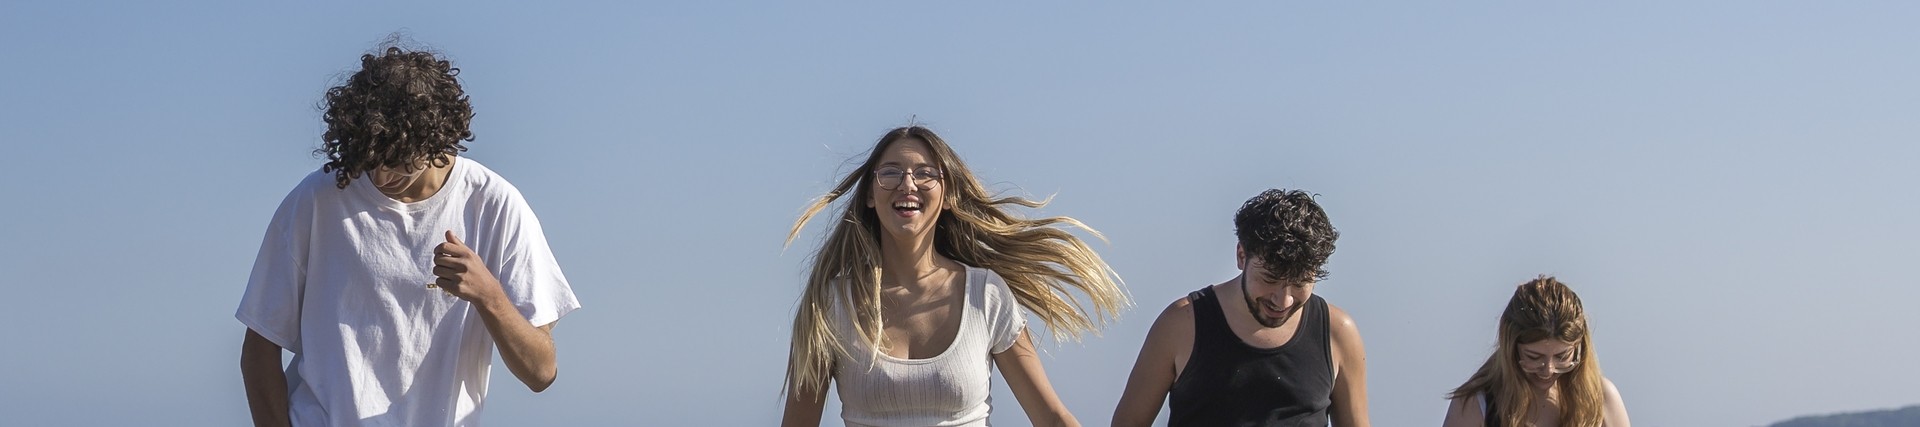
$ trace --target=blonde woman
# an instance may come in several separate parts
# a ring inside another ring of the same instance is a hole
[[[787,239],[789,244],[810,219],[844,196],[851,196],[815,256],[793,328],[786,384],[783,426],[819,426],[828,385],[834,384],[843,407],[841,417],[847,426],[985,426],[990,412],[990,368],[997,367],[1035,426],[1078,426],[1049,384],[1025,327],[1025,312],[1032,311],[1055,335],[1077,339],[1129,303],[1114,272],[1084,242],[1058,226],[1087,227],[1070,217],[1021,218],[1008,213],[1010,206],[1041,207],[1046,202],[990,195],[941,137],[924,127],[910,126],[890,130],[875,144],[864,164],[847,174],[832,191],[814,201],[795,223]],[[1092,313],[1066,293],[1071,290],[1087,294]]]
[[[1444,423],[1445,427],[1603,427],[1629,427],[1628,416],[1617,387],[1603,376],[1594,352],[1589,328],[1579,297],[1567,286],[1550,276],[1542,276],[1518,287],[1500,319],[1496,352],[1462,385],[1450,393],[1451,402]]]

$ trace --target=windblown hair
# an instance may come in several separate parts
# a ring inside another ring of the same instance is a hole
[[[813,264],[793,326],[785,393],[824,390],[832,374],[834,357],[848,354],[830,324],[831,310],[840,309],[854,321],[858,338],[873,344],[867,357],[877,358],[884,343],[880,310],[881,231],[877,212],[864,204],[873,192],[870,180],[883,154],[896,142],[919,139],[932,149],[934,160],[944,175],[939,181],[945,190],[944,211],[940,212],[934,229],[934,248],[940,255],[970,266],[989,269],[1001,275],[1021,306],[1043,319],[1053,336],[1077,340],[1087,333],[1098,333],[1098,328],[1130,303],[1115,272],[1092,249],[1064,227],[1077,227],[1099,237],[1099,233],[1070,217],[1021,218],[1009,213],[1012,207],[1040,208],[1050,201],[991,196],[946,142],[925,127],[911,126],[892,129],[876,142],[864,163],[844,176],[834,189],[812,201],[792,227],[786,241],[789,246],[809,220],[840,198],[851,196],[813,259]],[[1077,289],[1091,299],[1092,311],[1068,293]]]
[[[1275,279],[1286,281],[1324,280],[1330,275],[1323,267],[1335,249],[1335,242],[1339,236],[1324,211],[1314,200],[1312,195],[1300,190],[1269,189],[1246,201],[1236,214],[1234,220],[1236,237],[1244,253],[1250,257],[1258,257]]]
[[[1466,381],[1448,395],[1455,399],[1480,395],[1493,410],[1485,415],[1501,426],[1522,426],[1533,404],[1534,394],[1519,363],[1520,345],[1551,339],[1574,343],[1576,356],[1580,359],[1573,369],[1559,377],[1560,425],[1570,427],[1600,427],[1603,422],[1603,379],[1580,300],[1570,288],[1551,276],[1543,275],[1517,287],[1500,319],[1496,352]]]
[[[361,68],[340,85],[329,89],[323,101],[324,117],[327,129],[323,136],[323,146],[314,152],[328,159],[321,171],[334,173],[337,187],[346,188],[351,180],[380,167],[403,167],[426,158],[435,167],[446,166],[456,154],[467,149],[461,142],[475,139],[469,128],[474,111],[457,78],[460,70],[432,53],[388,47],[380,54],[362,54]]]

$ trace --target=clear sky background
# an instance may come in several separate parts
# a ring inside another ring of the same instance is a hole
[[[1097,248],[1123,276],[1138,304],[1095,339],[1049,347],[1045,366],[1058,392],[1084,425],[1106,425],[1148,325],[1173,298],[1234,275],[1231,215],[1243,200],[1270,186],[1313,190],[1343,235],[1319,293],[1357,319],[1368,346],[1371,415],[1377,426],[1437,425],[1449,391],[1489,355],[1498,314],[1514,286],[1540,273],[1558,274],[1584,297],[1603,369],[1620,387],[1637,426],[1757,426],[1799,415],[1920,404],[1920,309],[1920,196],[1920,6],[1909,2],[1459,2],[1056,3],[1028,4],[624,2],[543,5],[231,2],[182,4],[10,1],[0,4],[0,276],[7,294],[0,324],[0,416],[17,425],[239,425],[248,421],[237,362],[244,327],[232,318],[269,216],[293,184],[318,166],[319,97],[385,35],[401,28],[453,59],[478,111],[469,155],[507,177],[527,195],[584,306],[557,327],[561,372],[553,389],[535,396],[498,366],[484,419],[488,425],[774,425],[790,323],[818,226],[783,251],[782,239],[793,218],[883,132],[915,116],[942,134],[994,189],[1058,199],[1037,214],[1076,216],[1109,236]],[[996,425],[1028,425],[1010,393],[996,384]]]

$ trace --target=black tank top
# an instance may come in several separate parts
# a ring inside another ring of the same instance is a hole
[[[1482,414],[1484,423],[1484,427],[1499,427],[1498,414],[1497,407],[1482,393],[1481,398],[1483,406]]]
[[[1500,427],[1501,421],[1498,407],[1488,398],[1486,392],[1480,394],[1483,407],[1482,413],[1484,422],[1484,427]]]
[[[1245,343],[1231,331],[1212,286],[1190,294],[1195,326],[1192,354],[1170,392],[1169,427],[1196,426],[1327,426],[1334,382],[1329,340],[1328,313],[1324,299],[1312,295],[1300,313],[1298,329],[1287,343],[1272,349],[1256,348]]]

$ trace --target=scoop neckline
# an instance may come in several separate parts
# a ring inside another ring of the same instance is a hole
[[[974,317],[970,315],[972,303],[972,295],[975,283],[974,279],[976,267],[966,266],[963,263],[965,279],[962,298],[962,306],[960,324],[953,339],[945,349],[933,356],[921,359],[900,358],[889,355],[881,351],[875,352],[880,359],[899,364],[918,365],[932,363],[945,358],[959,347],[962,339]]]

